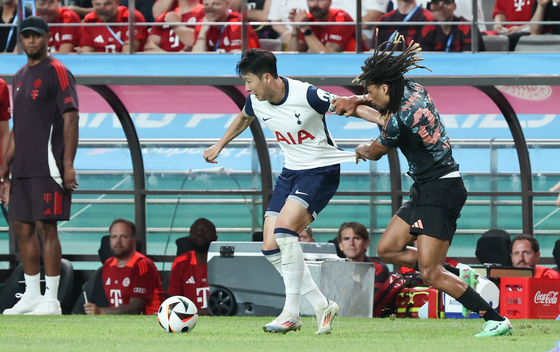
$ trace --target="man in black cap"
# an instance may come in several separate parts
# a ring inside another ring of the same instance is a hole
[[[77,186],[75,171],[73,164],[78,142],[78,100],[74,76],[60,61],[48,56],[49,27],[42,18],[33,16],[25,19],[19,25],[21,43],[29,61],[13,76],[13,129],[0,171],[0,185],[4,190],[3,201],[9,205],[8,218],[17,237],[24,273],[26,288],[23,295],[17,294],[21,299],[14,306],[4,311],[4,315],[61,315],[61,310],[57,295],[60,278],[61,248],[57,230],[57,220],[69,220],[71,193]],[[41,248],[37,237],[41,237],[46,286],[44,297],[40,293],[39,278]],[[11,182],[8,175],[11,166],[12,172]]]
[[[448,22],[448,24],[442,25],[435,25],[434,30],[431,30],[425,35],[421,44],[424,49],[430,51],[460,52],[465,51],[471,51],[472,43],[471,36],[471,27],[469,21],[463,17],[456,16],[454,12],[458,8],[454,0],[432,0],[430,3],[430,8],[434,16],[436,22]],[[478,32],[478,51],[484,51],[484,46],[481,34]]]

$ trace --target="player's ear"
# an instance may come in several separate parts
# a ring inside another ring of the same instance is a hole
[[[382,90],[384,95],[389,95],[389,88],[387,84],[383,84],[382,86]]]

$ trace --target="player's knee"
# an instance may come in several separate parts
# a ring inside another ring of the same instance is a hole
[[[443,274],[441,269],[437,268],[424,267],[420,267],[420,274],[423,281],[427,284],[431,286],[436,288],[440,286],[439,284],[441,279],[443,278]]]
[[[391,253],[395,252],[391,250],[391,247],[382,242],[379,242],[377,248],[377,252],[380,259],[386,262],[390,262],[390,260],[392,257]]]

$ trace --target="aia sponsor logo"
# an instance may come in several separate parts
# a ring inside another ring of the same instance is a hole
[[[315,136],[304,130],[299,130],[301,131],[298,131],[297,137],[294,138],[290,132],[287,132],[285,137],[281,132],[276,132],[276,138],[278,142],[284,142],[288,144],[302,144],[303,140],[309,139],[314,140]]]
[[[558,296],[559,292],[555,291],[550,291],[547,293],[543,293],[542,294],[540,290],[538,291],[537,291],[534,297],[534,303],[537,304],[542,304],[547,305],[556,304],[558,299]]]

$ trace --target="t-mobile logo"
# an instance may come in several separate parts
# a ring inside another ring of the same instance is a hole
[[[201,288],[197,288],[196,291],[197,298],[197,302],[202,303],[201,309],[202,308],[207,308],[207,301],[209,294],[209,287],[205,287]]]
[[[123,302],[122,299],[121,290],[117,289],[111,289],[110,292],[110,303],[116,307],[120,306]]]
[[[514,3],[515,10],[516,12],[520,12],[522,11],[522,7],[526,5],[530,5],[530,0],[515,0]]]

